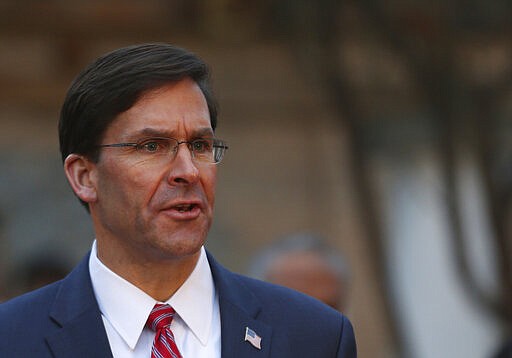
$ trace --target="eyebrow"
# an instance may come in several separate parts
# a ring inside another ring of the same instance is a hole
[[[149,137],[163,137],[174,138],[174,133],[166,130],[155,129],[157,128],[146,127],[134,133],[129,135],[130,139],[138,138],[142,136]],[[213,137],[214,135],[212,128],[208,127],[203,127],[205,128],[200,128],[192,131],[191,136],[192,138],[209,137]]]

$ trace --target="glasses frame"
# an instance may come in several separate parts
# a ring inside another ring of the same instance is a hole
[[[229,148],[226,141],[216,138],[212,137],[195,139],[191,141],[180,141],[175,138],[169,137],[148,137],[136,142],[125,142],[119,143],[101,144],[96,147],[103,148],[109,148],[132,147],[139,151],[143,148],[144,143],[150,142],[152,140],[171,140],[176,142],[176,145],[172,147],[169,153],[177,153],[178,149],[181,144],[186,144],[191,154],[193,159],[196,159],[195,152],[193,149],[193,145],[195,142],[207,140],[212,140],[212,144],[213,152],[215,152],[216,148],[221,148],[221,153],[220,157],[217,161],[217,156],[213,154],[213,161],[205,161],[197,160],[202,163],[215,164],[219,164],[222,160],[224,156],[226,150]]]

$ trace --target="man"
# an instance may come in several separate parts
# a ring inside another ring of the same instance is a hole
[[[295,292],[231,273],[218,264],[203,247],[212,219],[217,165],[227,148],[226,143],[214,137],[217,118],[216,106],[208,86],[208,68],[200,59],[185,50],[163,44],[147,44],[120,49],[101,57],[84,70],[74,81],[63,104],[59,126],[60,143],[65,173],[74,192],[90,213],[96,237],[89,255],[63,280],[0,305],[0,357],[224,357],[356,357],[353,330],[347,318],[325,305]]]
[[[324,239],[316,235],[308,233],[296,233],[282,238],[273,243],[260,252],[254,259],[250,268],[250,276],[297,290],[317,299],[342,312],[346,310],[350,280],[350,273],[345,259],[331,247],[327,245]]]

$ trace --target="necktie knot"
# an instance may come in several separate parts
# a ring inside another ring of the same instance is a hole
[[[156,332],[165,328],[166,327],[170,326],[174,316],[175,311],[170,305],[166,304],[156,304],[152,310],[149,316],[146,325],[151,329]]]
[[[169,304],[156,304],[149,315],[146,325],[151,329],[156,332],[151,352],[151,358],[182,358],[182,357],[176,344],[174,336],[170,326],[175,313],[174,309]]]

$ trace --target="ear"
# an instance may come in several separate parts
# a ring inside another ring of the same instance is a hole
[[[71,154],[64,160],[64,168],[65,174],[75,194],[83,201],[89,203],[96,201],[97,197],[96,184],[97,186],[96,175],[96,164],[85,157],[77,154]]]

